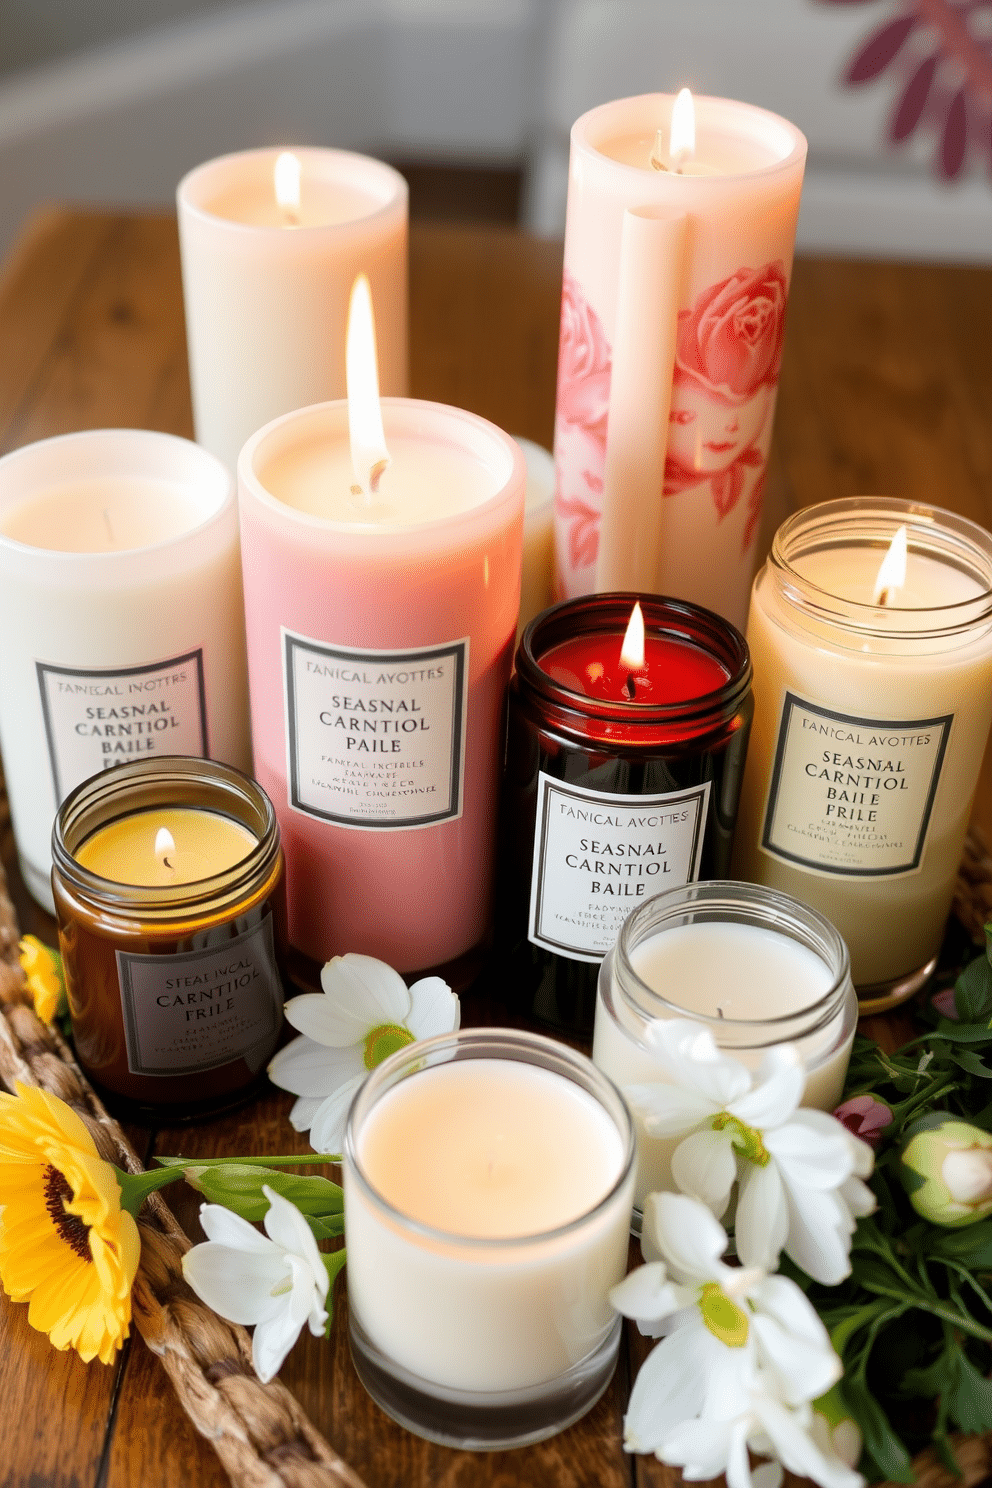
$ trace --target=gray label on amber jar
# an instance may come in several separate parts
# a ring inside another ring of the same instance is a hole
[[[917,720],[874,720],[833,711],[787,692],[784,700],[761,845],[777,857],[832,875],[891,876],[915,871],[920,863],[953,715]]]
[[[597,962],[613,947],[625,918],[639,903],[663,890],[679,886],[698,878],[710,789],[709,781],[682,791],[650,796],[604,794],[539,773],[528,938],[535,944],[574,960]]]
[[[143,666],[108,670],[75,669],[37,661],[36,668],[56,799],[60,801],[80,782],[104,769],[152,754],[179,754],[202,757],[208,754],[202,648],[180,656]]]
[[[410,829],[458,818],[462,811],[469,639],[416,650],[387,652],[336,647],[283,631],[289,805],[312,816],[353,828]]]
[[[204,1072],[243,1058],[251,1070],[257,1070],[270,1052],[281,1018],[282,990],[275,959],[271,916],[267,911],[258,925],[220,944],[176,954],[140,955],[117,951],[117,959],[129,1068],[134,1074],[163,1076]]]

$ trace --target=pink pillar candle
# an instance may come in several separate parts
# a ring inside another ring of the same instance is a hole
[[[658,592],[713,608],[740,628],[746,616],[771,430],[806,144],[795,126],[763,110],[721,98],[695,98],[696,148],[677,170],[652,166],[658,134],[667,141],[674,99],[658,93],[616,101],[583,114],[572,129],[556,425],[556,588],[560,598],[616,589]]]
[[[391,461],[373,498],[353,489],[346,402],[322,404],[287,415],[261,430],[244,446],[239,465],[249,673],[256,775],[276,804],[286,853],[290,943],[314,963],[351,950],[381,957],[405,973],[441,965],[474,948],[485,934],[490,902],[501,719],[519,603],[525,468],[518,446],[491,423],[461,410],[413,400],[383,399],[382,412]]]

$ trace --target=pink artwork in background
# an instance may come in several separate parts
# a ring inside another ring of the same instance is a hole
[[[708,484],[718,522],[734,510],[749,484],[742,550],[750,548],[760,517],[770,420],[782,353],[787,287],[783,265],[776,261],[756,270],[745,268],[701,292],[692,308],[680,312],[663,495],[670,496]],[[602,324],[574,277],[564,272],[555,437],[557,528],[567,533],[567,542],[556,544],[556,592],[563,596],[594,587],[580,570],[594,570],[598,548],[611,373],[611,349]]]

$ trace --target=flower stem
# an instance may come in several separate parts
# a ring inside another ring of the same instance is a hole
[[[310,1153],[279,1156],[250,1156],[224,1157],[211,1159],[164,1156],[155,1157],[155,1161],[163,1167],[171,1171],[194,1166],[198,1168],[213,1167],[232,1164],[271,1167],[302,1165],[324,1165],[340,1163],[341,1154],[316,1154]]]
[[[180,1168],[161,1169],[139,1174],[127,1174],[115,1166],[115,1171],[121,1192],[121,1207],[136,1218],[142,1205],[149,1194],[184,1176],[184,1170]]]
[[[986,1343],[992,1344],[992,1331],[978,1323],[967,1314],[963,1314],[937,1302],[931,1302],[915,1293],[911,1296],[893,1289],[887,1289],[872,1281],[862,1281],[865,1288],[883,1297],[889,1297],[928,1312],[964,1332]]]

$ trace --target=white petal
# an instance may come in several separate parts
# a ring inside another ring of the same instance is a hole
[[[270,1206],[264,1218],[264,1227],[271,1240],[285,1252],[299,1258],[309,1266],[312,1274],[312,1284],[322,1297],[327,1294],[329,1278],[312,1232],[300,1210],[290,1201],[267,1185],[263,1185],[262,1191],[269,1201]]]
[[[273,1250],[272,1242],[264,1236],[248,1221],[221,1205],[203,1203],[200,1207],[199,1218],[203,1229],[209,1240],[249,1253],[267,1254]]]
[[[609,1299],[614,1309],[640,1324],[652,1323],[669,1316],[683,1305],[681,1289],[677,1289],[668,1281],[666,1267],[658,1261],[637,1268],[609,1291]]]
[[[776,1164],[772,1161],[764,1166],[746,1164],[739,1190],[734,1229],[739,1257],[745,1265],[772,1270],[777,1268],[780,1253],[786,1242],[789,1223],[789,1214],[786,1197]]]
[[[719,1050],[709,1030],[688,1019],[654,1020],[645,1029],[644,1040],[664,1069],[672,1083],[700,1093],[714,1102],[717,1110],[726,1109],[728,1103],[741,1097],[752,1087],[751,1072],[739,1061]]]
[[[192,1247],[183,1257],[183,1275],[198,1297],[222,1317],[246,1326],[255,1324],[270,1316],[275,1310],[271,1292],[289,1272],[287,1259],[272,1245],[266,1255],[250,1254],[212,1241]]]
[[[637,1452],[657,1451],[669,1432],[681,1422],[697,1415],[702,1404],[705,1378],[704,1365],[700,1358],[698,1330],[684,1327],[656,1346],[640,1369],[632,1391],[624,1424],[625,1442],[628,1449]]]
[[[352,1101],[366,1076],[360,1075],[347,1082],[323,1102],[314,1118],[310,1131],[310,1142],[314,1151],[329,1154],[341,1154],[348,1113]]]
[[[830,1286],[836,1285],[850,1273],[850,1238],[854,1228],[854,1220],[839,1195],[807,1189],[794,1189],[786,1186],[786,1195],[789,1214],[789,1234],[784,1249],[793,1261],[813,1279]]]
[[[401,975],[386,963],[376,958],[356,953],[348,953],[327,963],[321,972],[321,986],[332,1005],[371,1017],[370,1027],[385,1022],[404,1023],[411,1007],[410,993]]]
[[[857,1177],[864,1179],[871,1175],[874,1165],[874,1153],[870,1145],[857,1137],[832,1115],[813,1108],[800,1108],[791,1119],[825,1135],[836,1135],[838,1126],[848,1146],[852,1162],[852,1170]]]
[[[317,1112],[327,1097],[299,1097],[290,1111],[289,1119],[294,1129],[298,1132],[304,1132],[309,1131]]]
[[[838,1193],[852,1214],[857,1217],[863,1216],[873,1213],[878,1205],[871,1189],[857,1177],[851,1177],[840,1186]]]
[[[812,1309],[798,1287],[782,1276],[769,1279],[758,1293],[760,1301],[759,1310],[752,1315],[752,1324],[760,1358],[777,1379],[777,1393],[790,1407],[804,1404],[827,1392],[842,1374],[841,1362],[832,1347],[825,1331],[814,1313],[812,1318],[804,1317],[797,1323],[804,1303],[812,1314]],[[776,1281],[781,1291],[781,1311],[790,1313],[788,1321],[765,1310],[765,1305],[772,1294],[767,1288],[770,1281]]]
[[[726,1469],[730,1450],[732,1423],[728,1421],[718,1421],[708,1418],[704,1420],[684,1419],[669,1431],[663,1447],[656,1455],[669,1465],[682,1467],[684,1479],[691,1481],[706,1480],[719,1477]]]
[[[685,1138],[675,1150],[671,1162],[672,1177],[682,1192],[700,1200],[719,1218],[725,1213],[729,1202],[732,1186],[738,1174],[730,1129],[721,1131],[703,1130]]]
[[[809,1433],[803,1429],[795,1415],[782,1405],[767,1396],[754,1401],[754,1410],[786,1469],[802,1477],[810,1477],[823,1488],[863,1488],[864,1479],[835,1456],[826,1455],[819,1449]]]
[[[752,1483],[747,1441],[750,1421],[746,1418],[734,1422],[730,1435],[726,1473],[727,1488],[752,1488]]]
[[[411,1007],[405,1024],[417,1040],[455,1031],[460,1025],[460,1003],[448,985],[439,977],[420,978],[410,989]]]
[[[840,1123],[834,1122],[835,1132],[814,1129],[801,1120],[793,1120],[764,1134],[765,1145],[783,1170],[783,1179],[790,1187],[798,1183],[805,1187],[827,1190],[835,1189],[850,1176],[853,1166],[853,1155]]]
[[[676,1136],[689,1132],[718,1113],[721,1107],[703,1093],[679,1085],[657,1082],[623,1086],[623,1093],[632,1107],[642,1118],[649,1134],[653,1136]]]
[[[253,1362],[259,1377],[264,1384],[274,1377],[296,1340],[312,1309],[314,1296],[309,1267],[295,1256],[288,1259],[293,1275],[293,1284],[290,1291],[279,1296],[280,1307],[272,1316],[256,1326],[253,1338]]]
[[[268,1069],[269,1078],[274,1084],[299,1096],[323,1099],[344,1081],[364,1069],[361,1047],[332,1048],[306,1035],[301,1035],[279,1050],[270,1062]]]
[[[794,1045],[786,1044],[769,1049],[763,1058],[755,1087],[727,1107],[743,1122],[764,1131],[778,1126],[788,1119],[798,1106],[806,1085],[806,1072],[802,1059]]]
[[[685,1282],[718,1279],[724,1268],[719,1261],[727,1246],[727,1237],[722,1227],[705,1205],[686,1196],[662,1192],[648,1195],[644,1205],[644,1228],[650,1228],[658,1253],[667,1261],[674,1281]]]

